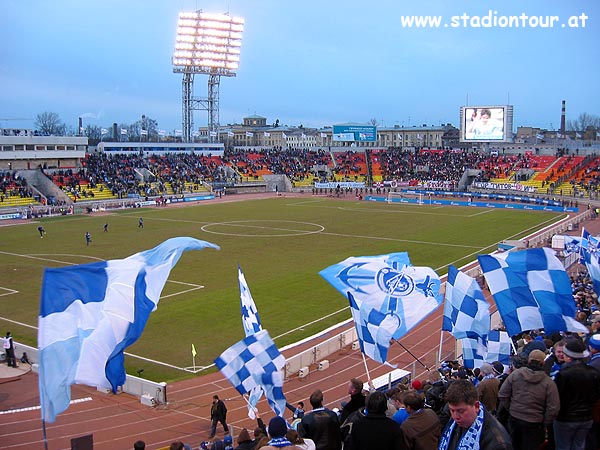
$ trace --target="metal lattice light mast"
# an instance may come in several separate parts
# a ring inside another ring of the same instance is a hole
[[[175,49],[172,60],[174,73],[182,73],[182,138],[184,142],[190,142],[192,137],[194,110],[206,110],[208,115],[209,142],[215,142],[218,133],[219,123],[219,92],[220,76],[234,77],[239,66],[241,43],[244,25],[244,19],[237,17],[233,17],[228,14],[211,14],[198,11],[191,13],[180,13],[178,23]],[[195,74],[208,74],[208,98],[193,98],[193,86]]]

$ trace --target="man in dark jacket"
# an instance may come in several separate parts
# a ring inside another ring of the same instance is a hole
[[[405,449],[402,431],[399,424],[386,416],[387,404],[387,399],[382,392],[376,391],[369,395],[366,407],[365,415],[357,420],[353,425],[352,430],[349,436],[348,447],[351,450],[403,450]]]
[[[545,438],[546,427],[552,424],[558,413],[560,406],[558,391],[555,384],[545,372],[542,367],[545,359],[545,354],[539,350],[532,350],[529,355],[527,366],[518,369],[511,373],[503,384],[498,395],[501,407],[509,411],[509,430],[515,450],[526,450],[539,448]]]
[[[439,450],[454,450],[466,448],[477,448],[481,450],[514,450],[508,433],[495,417],[486,411],[479,401],[477,391],[473,383],[467,380],[456,380],[449,385],[445,396],[452,418],[444,430],[440,439]]]
[[[215,436],[217,424],[220,422],[222,425],[226,434],[230,432],[227,425],[226,420],[227,409],[223,401],[219,399],[218,395],[213,395],[213,399],[211,409],[211,431],[210,438],[213,438]]]
[[[592,408],[594,404],[600,397],[600,373],[585,363],[590,354],[584,343],[579,338],[570,338],[564,347],[565,363],[556,376],[555,381],[560,395],[560,410],[557,418],[554,422],[554,436],[557,450],[569,449],[574,450],[583,450],[585,446],[586,435],[592,426]]]
[[[328,409],[323,407],[323,394],[320,390],[316,390],[311,395],[309,400],[313,411],[304,414],[304,415],[297,427],[297,431],[301,437],[313,440],[317,450],[340,450],[342,446],[341,440],[340,423],[339,419],[336,413]]]
[[[343,423],[348,417],[352,412],[356,411],[365,406],[365,395],[362,393],[364,384],[361,380],[356,378],[352,378],[348,385],[348,394],[350,394],[350,401],[343,405],[341,413],[340,422]]]

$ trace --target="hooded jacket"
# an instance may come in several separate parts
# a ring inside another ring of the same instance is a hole
[[[541,367],[530,365],[520,368],[510,374],[501,387],[498,395],[500,403],[507,409],[512,417],[530,423],[542,423],[546,425],[551,424],[558,414],[560,407],[560,401],[557,386]]]

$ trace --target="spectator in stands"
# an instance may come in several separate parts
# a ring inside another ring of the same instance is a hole
[[[439,419],[434,411],[424,407],[424,400],[422,396],[415,392],[408,392],[404,397],[404,403],[409,416],[401,425],[406,450],[436,450],[441,433],[441,427]]]
[[[480,369],[482,377],[481,381],[478,383],[477,388],[479,399],[484,406],[491,414],[496,415],[498,398],[498,394],[500,383],[499,379],[496,378],[492,364],[487,363],[483,363]]]
[[[439,450],[457,450],[477,448],[481,450],[513,450],[509,435],[502,425],[489,413],[485,409],[478,400],[478,393],[473,383],[467,380],[456,380],[449,385],[445,396],[451,415],[451,419],[444,430],[440,439]]]
[[[146,446],[144,441],[140,440],[139,440],[135,442],[133,448],[135,450],[145,450],[145,448]]]
[[[560,411],[554,423],[554,437],[557,450],[571,449],[576,450],[584,450],[586,437],[593,424],[592,415],[592,408],[595,402],[600,399],[600,372],[584,362],[589,356],[589,352],[583,342],[578,338],[569,338],[563,350],[565,362],[555,378],[560,398]]]
[[[392,419],[401,425],[408,417],[409,413],[406,409],[404,402],[404,397],[407,393],[399,391],[393,394],[392,398],[397,409],[396,413],[393,415]]]
[[[527,366],[518,369],[511,373],[503,384],[498,395],[502,409],[507,411],[509,415],[508,422],[509,430],[515,450],[537,449],[543,443],[546,433],[546,427],[550,426],[557,415],[560,407],[559,395],[556,385],[543,370],[543,363],[546,355],[541,350],[532,350],[529,355]]]
[[[285,419],[279,416],[275,416],[269,421],[268,432],[271,439],[268,441],[268,445],[261,447],[262,449],[269,450],[275,450],[279,448],[287,448],[290,450],[300,450],[300,448],[290,442],[286,436],[288,429]]]
[[[238,445],[235,448],[235,450],[254,450],[255,442],[251,438],[250,434],[246,428],[242,428],[239,433],[236,441]]]
[[[564,348],[566,344],[566,340],[562,339],[554,344],[552,348],[552,353],[548,356],[544,362],[543,369],[553,380],[565,362],[564,352]]]
[[[399,424],[386,416],[387,402],[386,396],[382,392],[376,391],[370,394],[366,406],[367,413],[356,421],[353,425],[351,432],[349,436],[348,445],[344,444],[344,449],[349,450],[400,450],[404,449],[403,433]]]
[[[305,438],[300,437],[297,431],[289,428],[286,434],[286,438],[293,444],[299,448],[305,450],[316,450],[315,443],[311,439]]]
[[[286,402],[286,407],[293,412],[293,420],[297,419],[301,419],[304,415],[304,404],[302,401],[298,402],[296,406],[294,406],[291,404]]]
[[[350,414],[355,411],[365,406],[365,401],[366,397],[363,393],[363,389],[364,383],[362,380],[356,378],[352,378],[348,384],[348,393],[350,396],[350,400],[343,405],[340,417],[340,422],[343,423]]]
[[[337,450],[341,449],[341,441],[340,422],[337,414],[323,406],[323,394],[320,390],[316,390],[311,395],[309,400],[313,410],[305,414],[298,425],[297,430],[300,436],[304,438],[308,438],[314,441],[317,450]]]

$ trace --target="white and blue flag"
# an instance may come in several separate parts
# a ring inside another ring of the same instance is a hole
[[[282,415],[285,408],[285,397],[282,390],[283,380],[281,374],[276,374],[285,366],[285,358],[279,351],[266,329],[264,329],[247,337],[228,348],[214,362],[224,376],[241,395],[245,394],[257,387],[262,387],[269,403],[277,415]]]
[[[263,329],[262,328],[259,315],[248,285],[244,275],[238,264],[238,278],[240,293],[240,301],[242,322],[246,337],[247,337]],[[258,402],[262,396],[262,387],[258,386],[250,391],[248,402],[248,415],[253,421],[256,417],[255,412]]]
[[[475,337],[465,337],[459,340],[462,348],[463,365],[467,368],[472,369],[480,367],[486,361],[485,359],[487,352],[487,345],[481,338]]]
[[[441,304],[443,299],[440,290],[440,279],[433,269],[426,267],[415,267],[410,264],[410,260],[406,252],[384,255],[356,257],[348,258],[321,271],[320,275],[346,297],[349,291],[360,308],[364,302],[371,308],[386,314],[397,315],[400,324],[393,337],[398,340]]]
[[[243,327],[245,332],[245,336],[248,336],[262,330],[260,318],[254,301],[243,273],[238,264],[238,278],[240,293],[240,300],[242,320]]]
[[[361,350],[366,355],[377,362],[395,367],[387,362],[387,355],[392,337],[399,326],[399,318],[394,314],[385,314],[377,310],[372,308],[365,302],[358,306],[352,294],[348,291],[348,298]]]
[[[582,231],[581,248],[581,254],[592,282],[594,291],[596,294],[600,295],[600,263],[598,251],[599,239],[593,236],[584,228]]]
[[[458,339],[469,337],[475,339],[480,338],[484,339],[490,329],[491,322],[488,304],[479,285],[475,279],[460,271],[455,266],[451,265],[448,268],[442,329],[451,332],[454,337]]]
[[[535,248],[512,252],[498,256],[484,255],[478,257],[480,265],[508,332],[512,336],[524,331],[543,328],[548,333],[563,331],[588,333],[587,328],[574,319],[576,307],[573,299],[570,279],[563,266],[551,248]]]
[[[39,384],[41,403],[42,419],[51,422],[70,405],[70,385],[79,383],[104,388],[111,388],[114,392],[125,383],[124,350],[139,338],[151,312],[157,308],[161,292],[172,268],[178,261],[184,251],[219,247],[208,242],[186,237],[177,237],[166,241],[154,248],[123,259],[45,270],[42,285],[38,336],[39,358]]]
[[[511,356],[512,342],[510,337],[506,331],[498,330],[491,330],[488,332],[487,339],[485,362],[492,363],[499,360],[505,367],[509,367],[511,364]]]

